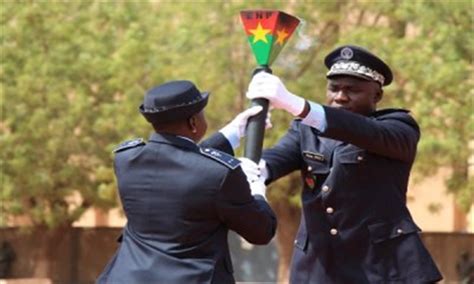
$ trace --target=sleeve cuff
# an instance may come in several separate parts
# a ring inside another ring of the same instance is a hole
[[[253,196],[255,200],[259,200],[267,202],[267,200],[265,196],[261,194],[255,194],[251,195]]]
[[[240,145],[240,138],[237,132],[237,131],[231,129],[226,127],[225,127],[218,131],[228,140],[228,141],[234,150],[235,149]]]
[[[319,104],[313,102],[309,102],[310,106],[310,111],[307,115],[301,122],[302,123],[311,127],[315,128],[321,132],[324,132],[326,128],[327,124],[326,119],[324,108]]]

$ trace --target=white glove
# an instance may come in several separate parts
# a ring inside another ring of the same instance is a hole
[[[266,166],[266,161],[262,159],[259,162],[258,166],[261,172],[262,177],[264,181],[264,182],[269,178],[269,174],[268,170]]]
[[[253,195],[260,195],[266,200],[267,200],[266,195],[266,186],[264,182],[260,180],[249,184],[250,186],[252,196]]]
[[[241,158],[237,158],[241,161],[240,167],[241,165],[242,170],[246,176],[249,183],[251,183],[260,179],[261,175],[261,171],[259,167],[256,163],[249,159],[244,157],[239,157]]]
[[[305,101],[304,99],[289,92],[278,77],[265,72],[260,72],[254,76],[250,84],[246,95],[248,99],[264,98],[269,100],[274,108],[283,109],[296,116],[303,112],[305,105]]]
[[[242,157],[238,159],[241,161],[241,167],[243,171],[247,178],[248,183],[249,183],[252,195],[262,195],[266,199],[266,187],[265,182],[266,178],[262,174],[262,170],[259,165],[247,158]]]
[[[234,149],[238,146],[241,138],[245,136],[246,132],[246,126],[249,118],[261,112],[263,108],[260,106],[254,106],[240,113],[229,123],[219,130],[229,141],[232,145]],[[267,129],[272,127],[270,117],[271,117],[270,113],[267,113],[266,123],[265,128]]]

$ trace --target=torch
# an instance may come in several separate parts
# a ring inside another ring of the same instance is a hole
[[[270,66],[290,37],[298,25],[300,21],[295,17],[280,11],[270,10],[249,10],[240,12],[240,16],[252,50],[258,65],[252,74],[254,75],[261,71],[265,72],[272,73]],[[260,105],[264,109],[258,114],[250,118],[247,125],[246,134],[246,140],[244,152],[244,156],[258,163],[261,157],[265,127],[265,121],[268,110],[269,101],[265,99],[252,99],[251,106]]]

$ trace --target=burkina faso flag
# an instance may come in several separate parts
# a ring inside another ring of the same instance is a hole
[[[280,11],[262,10],[249,10],[247,11],[241,11],[240,15],[253,52],[259,65],[265,65],[269,66],[275,59],[294,31],[300,22],[297,18]]]

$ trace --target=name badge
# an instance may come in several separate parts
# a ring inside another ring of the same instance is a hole
[[[308,159],[317,161],[322,162],[326,161],[325,160],[325,158],[323,154],[306,151],[303,151],[303,156]]]

